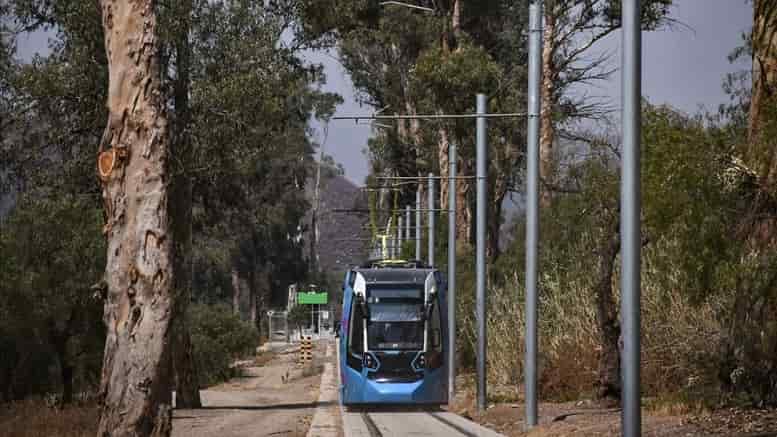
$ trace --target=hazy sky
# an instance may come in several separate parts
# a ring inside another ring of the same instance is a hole
[[[643,94],[653,103],[667,103],[689,113],[695,112],[701,107],[713,111],[727,99],[720,85],[726,73],[748,67],[745,65],[730,65],[726,56],[742,42],[740,35],[752,25],[752,4],[743,0],[677,0],[672,12],[672,18],[680,22],[674,29],[657,32],[643,33]],[[347,176],[358,183],[362,182],[368,171],[366,158],[362,151],[370,134],[369,126],[334,120],[330,125],[324,150],[345,166]],[[352,84],[337,61],[330,56],[313,56],[312,60],[324,63],[328,77],[328,83],[325,89],[340,93],[346,102],[338,108],[338,115],[364,114],[373,111],[368,107],[360,107],[353,98]],[[592,90],[588,90],[589,94],[608,97],[615,108],[620,106],[620,75],[617,71],[609,81]],[[603,41],[597,49],[613,53],[612,63],[617,66],[620,62],[620,45],[621,35],[619,31]],[[323,134],[319,128],[318,140],[323,139]],[[526,108],[516,108],[517,112]]]
[[[750,27],[752,19],[752,4],[743,0],[675,0],[676,4],[672,11],[672,17],[681,23],[671,30],[645,33],[643,37],[643,94],[653,103],[667,103],[689,113],[697,111],[701,107],[712,111],[727,99],[720,86],[726,73],[748,67],[746,64],[731,65],[726,57],[733,49],[741,44],[741,34]],[[371,133],[369,125],[357,125],[352,121],[334,121],[329,124],[328,134],[324,143],[325,151],[345,166],[347,177],[360,184],[367,174],[368,166],[363,150]],[[311,61],[324,63],[328,79],[324,89],[341,94],[346,101],[338,108],[337,115],[368,114],[374,110],[369,107],[360,107],[355,100],[351,81],[337,60],[334,52],[311,54],[306,57]],[[620,76],[617,71],[609,81],[587,91],[592,94],[609,98],[614,108],[620,105]],[[46,46],[46,34],[36,34],[19,40],[19,52],[25,59]],[[597,49],[613,53],[613,65],[620,65],[620,33],[615,33],[601,43]],[[317,142],[324,142],[324,127],[315,123]],[[515,108],[520,112],[526,108]]]

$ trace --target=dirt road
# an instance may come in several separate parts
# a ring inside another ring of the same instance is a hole
[[[335,360],[324,355],[324,349],[320,346],[316,354],[318,361],[306,370],[296,365],[297,355],[293,350],[280,351],[270,360],[262,365],[252,365],[244,368],[244,376],[233,379],[227,383],[201,391],[204,408],[192,410],[181,409],[174,412],[173,437],[186,437],[215,436],[219,437],[268,436],[305,437],[317,405],[320,370],[326,360]]]

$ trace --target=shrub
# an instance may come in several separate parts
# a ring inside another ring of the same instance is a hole
[[[253,354],[259,341],[257,329],[247,322],[240,320],[239,316],[232,313],[231,309],[225,305],[216,305],[194,304],[189,309],[192,342],[201,386],[212,385],[227,380],[236,374],[231,364],[236,360]]]

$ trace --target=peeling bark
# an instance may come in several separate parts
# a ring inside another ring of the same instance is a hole
[[[438,145],[438,155],[440,176],[441,178],[439,182],[440,202],[441,209],[447,209],[449,204],[448,200],[449,180],[447,179],[449,176],[449,147],[450,143],[449,134],[447,128],[441,125],[438,129],[439,140]]]
[[[554,59],[556,48],[556,15],[553,2],[545,8],[545,19],[543,35],[542,71],[540,125],[540,179],[545,183],[540,185],[540,206],[546,208],[550,206],[552,194],[548,185],[552,183],[554,178],[553,151],[555,135],[555,127],[553,117],[553,109],[555,105],[555,98],[556,92],[554,82],[557,75]]]
[[[461,0],[454,0],[453,8],[452,13],[452,29],[455,40],[457,40],[460,38],[462,30],[461,29],[461,19],[462,11]]]
[[[774,124],[768,120],[775,115],[773,108],[777,98],[777,6],[771,0],[755,0],[754,5],[754,16],[752,36],[753,61],[752,70],[752,94],[749,118],[749,146],[748,157],[750,161],[755,163],[759,177],[767,189],[777,193],[777,149],[773,145],[774,138],[770,138],[766,128],[768,124]]]
[[[456,235],[457,249],[461,252],[471,248],[472,235],[472,223],[473,217],[471,205],[469,201],[469,195],[472,185],[465,180],[460,180],[456,187],[456,197],[457,207],[456,216],[457,230]],[[464,159],[460,159],[457,174],[463,176],[472,175],[472,165],[471,161]]]
[[[108,242],[105,281],[108,286],[103,318],[107,328],[100,393],[102,405],[98,436],[167,436],[171,430],[170,330],[177,296],[174,291],[173,246],[168,208],[168,162],[169,146],[168,123],[161,87],[158,60],[157,22],[154,0],[101,0],[101,6],[109,73],[108,108],[109,120],[100,145],[100,151],[115,150],[119,159],[101,183],[106,215],[105,231]]]

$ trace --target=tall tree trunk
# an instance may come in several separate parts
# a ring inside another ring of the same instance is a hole
[[[449,166],[450,162],[449,157],[449,151],[450,139],[448,129],[441,124],[438,130],[439,139],[438,148],[439,174],[441,178],[438,184],[436,184],[439,191],[440,199],[440,208],[444,210],[448,208],[448,193],[450,180],[446,179],[449,177]]]
[[[463,179],[458,181],[456,188],[456,200],[457,204],[456,219],[457,228],[456,237],[457,248],[460,252],[468,250],[471,246],[473,232],[472,221],[473,220],[472,207],[469,195],[472,185],[469,180]],[[457,170],[457,175],[462,176],[471,176],[473,167],[471,160],[465,159],[459,159],[459,166]]]
[[[462,30],[461,29],[461,22],[462,10],[461,0],[454,0],[451,17],[452,29],[455,42],[460,38]]]
[[[61,367],[60,367],[62,383],[62,403],[65,405],[71,404],[73,397],[73,379],[74,367],[67,361],[60,361]]]
[[[106,210],[107,260],[104,280],[107,287],[104,318],[107,329],[100,391],[102,406],[98,436],[165,436],[171,433],[170,325],[177,307],[174,288],[173,247],[168,210],[168,189],[169,177],[167,165],[169,149],[168,124],[158,65],[157,19],[154,0],[102,0],[101,5],[109,72],[108,110],[109,120],[100,145],[99,165],[103,199]]]
[[[192,233],[192,185],[189,172],[192,159],[192,151],[189,134],[190,113],[189,104],[190,72],[190,58],[191,50],[188,38],[192,0],[181,1],[177,10],[178,26],[175,44],[176,60],[176,77],[174,83],[174,99],[175,117],[173,141],[171,145],[172,153],[177,159],[170,189],[171,193],[171,226],[174,243],[174,268],[175,288],[178,294],[176,317],[172,319],[173,325],[172,361],[175,384],[177,408],[197,408],[201,406],[198,377],[190,336],[187,309],[191,299]]]
[[[72,403],[73,391],[73,386],[74,366],[69,356],[67,347],[69,341],[78,328],[76,324],[79,319],[80,308],[76,307],[71,309],[64,326],[59,326],[54,318],[48,321],[48,333],[49,341],[57,357],[60,367],[60,372],[62,387],[62,404],[64,405]],[[59,318],[64,314],[58,314]]]
[[[595,295],[597,323],[599,329],[601,350],[598,361],[598,378],[596,382],[596,395],[598,399],[613,402],[619,400],[621,391],[620,368],[619,341],[621,332],[618,317],[618,308],[613,292],[612,281],[615,261],[620,248],[619,220],[615,220],[609,234],[605,234],[597,254],[598,262],[597,280],[594,291]]]
[[[62,387],[62,403],[65,405],[72,403],[73,387],[73,372],[74,368],[67,354],[67,343],[71,335],[66,330],[61,332],[57,331],[50,332],[50,338],[60,366],[60,372]]]
[[[776,118],[774,108],[777,103],[777,4],[770,0],[754,0],[754,18],[752,36],[753,64],[752,71],[753,77],[752,95],[749,118],[749,144],[748,159],[757,170],[758,175],[772,195],[777,195],[777,149],[774,145],[774,139],[770,137],[768,131],[774,131],[774,127],[768,128],[767,123],[775,126],[777,122],[768,120]]]
[[[252,325],[256,327],[257,317],[257,287],[258,287],[255,269],[251,269],[249,273],[248,282],[249,319]]]
[[[540,187],[540,206],[545,207],[550,206],[552,195],[550,187],[554,180],[554,155],[553,151],[555,135],[555,128],[553,116],[553,109],[555,105],[555,97],[556,93],[555,86],[556,71],[554,59],[555,52],[556,22],[556,13],[552,2],[545,7],[545,18],[543,38],[542,71],[540,125],[540,175],[542,183]]]
[[[421,133],[420,120],[416,119],[412,119],[408,121],[409,130],[408,128],[409,133],[408,134],[413,144],[417,148],[422,142]],[[415,104],[410,100],[406,100],[405,103],[406,110],[408,115],[417,115],[417,110]]]
[[[494,183],[491,189],[490,198],[490,204],[488,208],[488,221],[487,225],[488,229],[487,236],[486,255],[491,263],[500,256],[499,242],[500,230],[502,222],[502,206],[507,190],[506,180],[500,177],[495,179]]]
[[[232,304],[233,314],[240,316],[240,309],[241,287],[241,281],[239,273],[237,267],[233,266],[231,273],[231,280],[233,292],[232,299]]]
[[[172,368],[175,381],[176,401],[176,408],[198,408],[202,406],[199,389],[199,381],[197,368],[194,359],[194,352],[189,329],[189,321],[184,309],[179,309],[174,320],[172,346]]]

